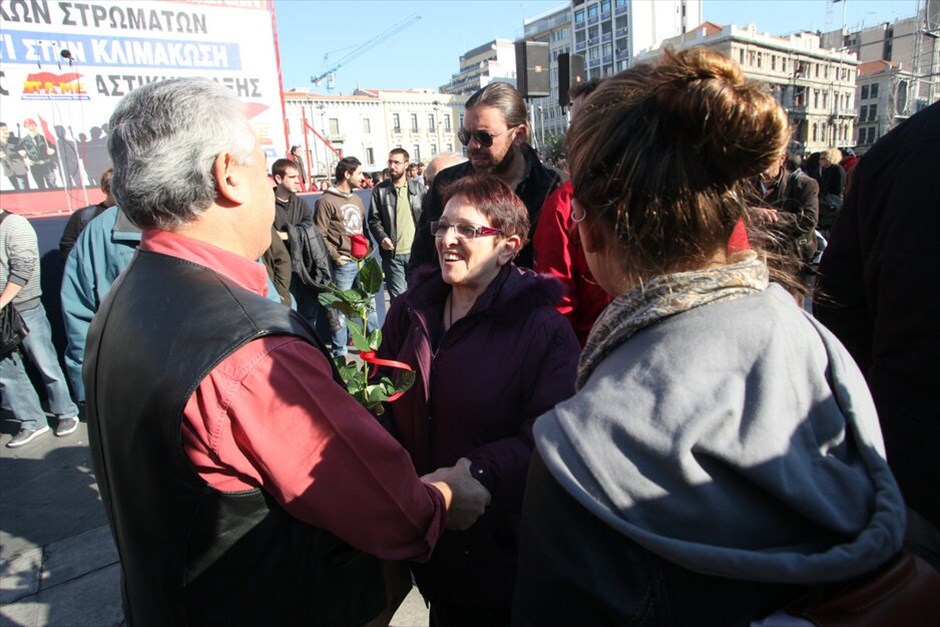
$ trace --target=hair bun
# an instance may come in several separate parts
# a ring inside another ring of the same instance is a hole
[[[729,57],[708,48],[697,47],[679,51],[666,49],[656,68],[661,82],[654,91],[655,103],[678,122],[681,143],[687,143],[711,179],[717,178],[727,184],[766,171],[784,150],[789,138],[789,125],[785,112],[767,91],[757,83],[747,80],[739,65]]]

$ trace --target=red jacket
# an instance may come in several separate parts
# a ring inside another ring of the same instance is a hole
[[[534,269],[541,274],[547,274],[558,278],[567,288],[565,296],[555,308],[569,320],[582,346],[585,344],[588,334],[596,319],[613,298],[596,283],[587,264],[576,226],[571,219],[571,202],[573,191],[571,181],[566,181],[546,198],[533,238],[535,257]]]

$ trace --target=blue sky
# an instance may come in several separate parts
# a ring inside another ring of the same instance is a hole
[[[447,82],[458,69],[459,56],[468,50],[495,38],[518,39],[522,37],[524,19],[565,4],[556,0],[426,0],[422,1],[364,0],[276,0],[275,6],[284,88],[307,87],[326,93],[325,83],[318,87],[311,85],[310,78],[323,72],[357,47],[416,15],[421,18],[399,32],[389,36],[337,70],[334,93],[349,93],[357,87],[398,89],[413,88],[436,88]],[[853,28],[914,16],[917,0],[849,0],[833,4],[828,0],[703,0],[703,19],[721,24],[733,23],[742,26],[753,22],[760,31],[779,35],[801,30],[831,30],[841,27],[844,7],[846,25]]]

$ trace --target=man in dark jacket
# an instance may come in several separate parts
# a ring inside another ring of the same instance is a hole
[[[487,172],[497,176],[512,187],[529,212],[530,230],[526,244],[515,259],[516,266],[532,268],[534,259],[531,242],[545,198],[561,183],[558,173],[541,165],[536,153],[527,143],[528,136],[527,111],[520,93],[508,83],[494,82],[476,92],[467,102],[463,126],[458,132],[458,138],[467,149],[469,162],[443,170],[436,177],[426,198],[412,249],[411,266],[437,262],[434,241],[429,229],[430,222],[438,219],[443,212],[442,189],[452,182],[474,172]]]
[[[297,195],[301,185],[300,171],[295,163],[287,159],[278,159],[272,166],[272,176],[277,186],[274,190],[276,208],[275,212],[274,227],[287,248],[291,261],[292,272],[290,291],[296,301],[297,311],[315,328],[320,306],[316,299],[320,288],[330,282],[329,256],[321,235],[315,224],[313,209]]]
[[[940,296],[934,286],[940,267],[937,241],[940,236],[940,204],[936,184],[936,150],[940,140],[940,103],[935,103],[882,137],[860,160],[819,267],[813,314],[843,341],[865,375],[877,408],[885,440],[887,458],[908,506],[907,546],[940,568],[940,501],[936,493],[940,480],[940,414],[937,409],[936,388],[940,378]]]
[[[800,169],[802,158],[788,151],[773,166],[755,181],[755,186],[764,206],[755,213],[766,223],[769,231],[774,237],[773,247],[779,252],[792,258],[804,267],[810,263],[817,249],[815,234],[818,218],[818,183]]]
[[[75,211],[70,217],[63,231],[59,246],[63,259],[67,259],[78,237],[90,221],[115,204],[110,188],[113,169],[109,168],[101,174],[100,183],[100,189],[105,195],[105,199],[100,203],[84,207]]]
[[[369,228],[374,240],[378,242],[383,264],[386,288],[392,301],[406,290],[408,278],[408,265],[425,191],[423,183],[417,180],[408,180],[405,175],[409,162],[409,153],[400,147],[390,151],[388,162],[390,177],[374,188],[368,213]]]

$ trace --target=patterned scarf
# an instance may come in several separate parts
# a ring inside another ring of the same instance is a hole
[[[768,285],[768,268],[755,252],[749,250],[736,254],[733,263],[713,268],[658,276],[647,282],[631,289],[614,299],[594,324],[580,358],[575,389],[581,389],[597,366],[612,352],[641,329],[667,317],[710,303],[734,299],[765,290]]]

